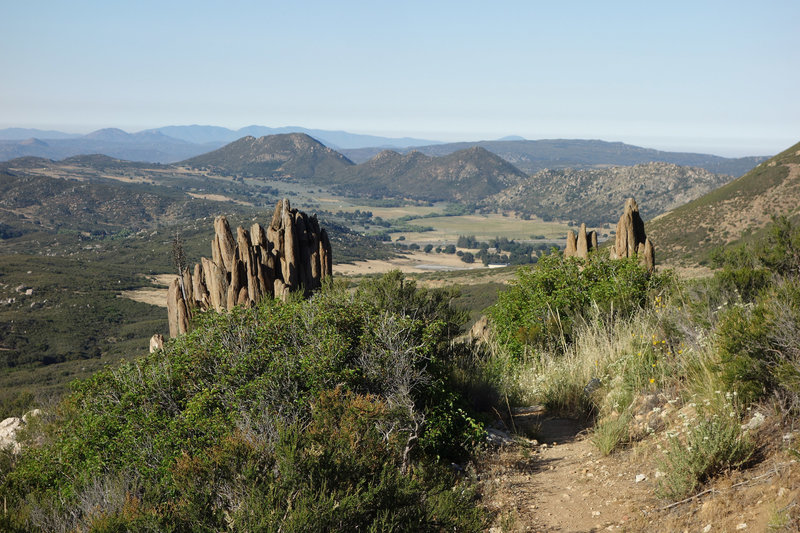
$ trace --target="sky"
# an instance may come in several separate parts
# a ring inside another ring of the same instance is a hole
[[[713,153],[727,156],[772,155],[800,141],[800,4],[797,0],[628,2],[602,1],[363,1],[115,1],[46,1],[6,2],[0,8],[0,127],[27,127],[85,133],[109,126],[132,132],[169,125],[206,124],[236,129],[247,125],[298,126],[398,137],[408,136],[445,141],[496,139],[510,134],[532,139],[557,138],[603,139],[662,149]]]

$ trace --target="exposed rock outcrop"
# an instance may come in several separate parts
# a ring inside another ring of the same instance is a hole
[[[638,205],[633,198],[628,198],[625,204],[624,211],[617,225],[615,243],[610,252],[611,258],[619,258],[638,257],[641,263],[652,273],[655,269],[655,251],[652,243],[645,234],[644,223],[639,213]],[[594,231],[587,232],[585,224],[581,224],[577,237],[572,230],[568,231],[564,254],[565,258],[574,256],[586,259],[589,251],[596,250],[598,246],[597,235]]]
[[[611,252],[612,258],[628,258],[636,256],[645,267],[652,273],[655,269],[655,252],[653,243],[646,237],[644,223],[639,213],[638,205],[632,197],[626,200],[624,211],[617,224],[615,244]]]
[[[569,230],[567,234],[566,245],[564,253],[566,257],[576,256],[576,252],[577,242],[575,233],[573,230]]]
[[[577,235],[571,230],[568,231],[567,236],[566,247],[564,253],[564,257],[580,257],[587,260],[589,251],[593,250],[597,248],[597,236],[595,231],[591,231],[587,232],[586,224],[581,224]]]
[[[41,415],[41,410],[36,409],[27,412],[21,417],[10,417],[0,421],[0,450],[10,448],[13,453],[18,453],[21,449],[21,445],[17,440],[16,434],[25,427],[32,419]]]
[[[332,275],[332,259],[331,246],[326,230],[320,227],[316,215],[310,216],[291,207],[288,199],[282,199],[276,206],[266,231],[260,224],[253,224],[249,231],[238,226],[235,238],[225,216],[216,217],[214,224],[215,233],[212,243],[212,258],[201,257],[201,262],[192,269],[187,269],[170,284],[167,301],[170,337],[187,332],[190,319],[195,310],[213,309],[219,312],[240,305],[250,306],[257,304],[263,297],[278,298],[285,301],[291,291],[302,290],[307,297],[312,290],[321,286],[322,280]]]

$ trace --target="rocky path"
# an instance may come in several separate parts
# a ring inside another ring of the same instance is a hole
[[[651,476],[637,471],[635,458],[629,453],[603,458],[592,443],[579,422],[561,418],[548,418],[540,411],[523,417],[515,417],[515,428],[521,433],[533,433],[537,439],[522,443],[504,445],[485,459],[479,472],[485,502],[497,515],[492,531],[509,531],[576,532],[628,530],[632,521],[647,523],[645,513],[655,505],[652,495]]]
[[[643,442],[608,456],[602,456],[591,440],[590,434],[578,421],[549,417],[540,409],[530,409],[505,422],[509,426],[496,434],[495,445],[478,463],[477,473],[484,503],[496,516],[489,532],[519,531],[576,533],[605,531],[702,533],[753,531],[800,531],[800,462],[795,454],[764,448],[761,460],[750,468],[721,475],[695,497],[671,504],[655,497],[655,489],[658,479],[658,441]],[[504,433],[515,433],[531,438],[504,439]]]

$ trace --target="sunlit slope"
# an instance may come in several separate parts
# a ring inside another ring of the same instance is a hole
[[[655,244],[659,260],[680,264],[696,263],[703,260],[714,247],[730,243],[757,232],[766,226],[772,216],[796,216],[800,205],[800,142],[763,163],[741,177],[703,196],[646,223],[646,231]]]

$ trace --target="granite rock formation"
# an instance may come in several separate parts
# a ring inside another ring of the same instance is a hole
[[[617,225],[615,242],[610,253],[611,258],[621,258],[638,257],[640,262],[652,273],[655,269],[655,251],[652,243],[645,234],[644,223],[639,213],[638,205],[633,198],[628,198],[625,204],[624,211]],[[571,230],[567,233],[566,247],[564,253],[564,257],[580,257],[586,260],[589,251],[598,249],[597,233],[593,231],[587,232],[586,225],[582,223],[577,235]]]
[[[187,332],[192,314],[198,310],[213,309],[219,312],[230,309],[237,305],[252,306],[267,297],[285,301],[290,292],[303,290],[305,297],[321,285],[323,280],[332,275],[332,261],[331,246],[326,230],[320,227],[316,215],[310,216],[291,207],[286,198],[276,204],[271,221],[265,230],[258,222],[248,230],[238,226],[234,235],[224,215],[216,218],[214,224],[215,234],[212,240],[212,259],[204,257],[191,269],[187,268],[170,284],[167,300],[170,337]]]
[[[586,224],[581,224],[580,228],[577,235],[570,229],[567,235],[567,239],[566,248],[564,252],[564,257],[580,257],[587,260],[589,251],[597,249],[597,236],[595,231],[591,231],[587,232]]]
[[[611,252],[612,258],[623,258],[638,257],[641,263],[652,273],[655,269],[655,253],[653,243],[646,237],[644,223],[639,213],[638,205],[632,197],[626,200],[624,211],[617,224],[615,244]]]

